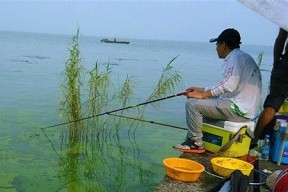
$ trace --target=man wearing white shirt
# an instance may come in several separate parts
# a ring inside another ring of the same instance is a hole
[[[203,135],[202,133],[203,117],[218,120],[226,120],[236,122],[246,122],[255,117],[257,108],[260,104],[261,100],[262,85],[261,74],[259,68],[253,58],[248,54],[240,50],[241,38],[239,32],[232,28],[230,28],[225,30],[216,38],[210,40],[210,42],[216,42],[216,50],[220,59],[223,59],[224,67],[224,77],[221,82],[209,88],[192,87],[188,88],[186,107],[186,118],[188,129],[186,140],[181,144],[174,145],[173,148],[183,152],[188,152],[201,153],[205,152],[202,139]]]

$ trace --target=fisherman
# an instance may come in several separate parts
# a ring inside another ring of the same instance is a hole
[[[250,148],[251,149],[257,146],[258,139],[263,140],[266,134],[272,134],[273,128],[276,122],[275,115],[279,110],[281,106],[284,102],[288,95],[288,41],[287,43],[288,37],[288,32],[281,28],[280,28],[279,32],[274,44],[274,53],[273,66],[270,79],[270,92],[267,96],[263,105],[264,109],[261,114],[256,124],[256,127],[254,133],[254,138],[251,143]]]
[[[174,145],[173,148],[183,152],[200,153],[205,152],[202,139],[203,135],[202,133],[203,117],[206,118],[218,120],[226,120],[236,122],[246,122],[255,117],[257,108],[260,104],[261,99],[262,85],[261,74],[259,68],[253,58],[248,54],[240,50],[241,38],[239,32],[231,27],[223,31],[218,37],[210,40],[210,42],[216,42],[216,50],[219,58],[223,60],[223,74],[224,78],[221,82],[211,87],[201,88],[195,87],[191,87],[187,89],[186,118],[188,129],[187,135],[185,141],[181,144]]]

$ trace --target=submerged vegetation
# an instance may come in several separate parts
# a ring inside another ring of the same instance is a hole
[[[79,43],[79,29],[76,34],[73,38],[70,50],[70,56],[66,63],[65,71],[63,73],[63,81],[61,85],[61,100],[59,109],[60,119],[65,122],[72,122],[63,124],[62,129],[62,136],[60,149],[53,148],[61,158],[60,163],[62,170],[68,174],[64,176],[67,184],[64,188],[71,192],[86,191],[109,191],[117,188],[120,191],[126,191],[127,182],[124,177],[129,177],[128,169],[132,168],[139,170],[140,183],[150,183],[144,180],[152,177],[151,172],[144,168],[139,158],[139,149],[135,141],[135,132],[138,126],[139,121],[127,120],[123,121],[121,117],[122,113],[129,113],[129,110],[121,110],[116,118],[105,112],[117,108],[124,108],[130,105],[131,100],[135,100],[134,94],[135,81],[135,77],[127,74],[123,83],[119,82],[116,83],[112,81],[113,74],[112,67],[108,64],[95,63],[94,68],[90,71],[85,71],[81,61]],[[165,67],[164,66],[158,82],[150,95],[146,100],[149,101],[163,97],[172,92],[174,92],[176,87],[180,84],[182,79],[181,73],[174,68],[172,64],[177,57],[174,57]],[[127,128],[130,145],[133,150],[132,154],[127,153],[121,141],[120,129]],[[141,108],[133,109],[133,117],[142,118],[146,108],[144,104]],[[105,178],[110,177],[108,172],[116,173],[115,178],[116,184],[105,186]],[[106,143],[116,143],[112,146]],[[121,164],[115,164],[115,159]],[[116,147],[118,152],[112,150]],[[112,167],[117,170],[111,171]],[[103,167],[106,167],[103,173]],[[99,175],[103,177],[100,180]]]

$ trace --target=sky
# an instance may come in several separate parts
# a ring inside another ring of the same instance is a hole
[[[235,28],[240,32],[242,39],[242,44],[252,44],[273,46],[279,27],[275,24],[241,4],[236,0],[129,0],[70,0],[0,0],[0,31],[13,31],[45,33],[74,35],[79,27],[81,35],[126,39],[124,38],[141,39],[154,39],[180,41],[187,41],[208,42],[210,38],[217,37],[225,28]]]

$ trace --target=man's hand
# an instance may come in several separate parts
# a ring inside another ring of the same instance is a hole
[[[212,96],[211,92],[210,90],[206,91],[199,89],[201,90],[197,89],[194,89],[194,91],[190,92],[187,93],[187,98],[191,98],[204,99]]]
[[[193,92],[194,90],[203,91],[204,91],[204,88],[194,87],[190,87],[185,90],[188,92]]]

